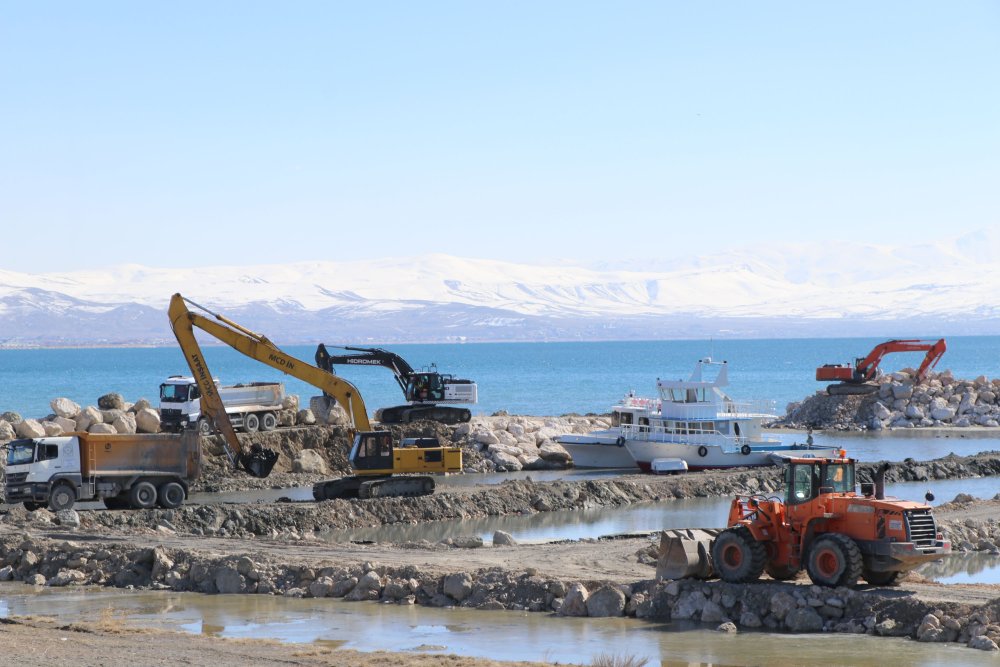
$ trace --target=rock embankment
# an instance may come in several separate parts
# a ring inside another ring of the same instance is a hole
[[[955,379],[949,371],[928,374],[924,381],[916,382],[912,371],[902,371],[878,378],[878,391],[864,396],[830,396],[823,390],[799,403],[792,403],[787,406],[786,415],[774,425],[798,428],[818,428],[844,430],[872,430],[929,427],[1000,427],[1000,378],[991,380],[983,376],[970,380]]]
[[[0,581],[20,580],[32,585],[54,587],[96,585],[199,592],[209,594],[248,594],[311,598],[331,598],[411,605],[548,612],[563,616],[632,617],[704,623],[726,632],[761,629],[800,633],[831,632],[913,638],[924,642],[959,642],[978,649],[996,651],[1000,635],[1000,600],[978,606],[949,603],[931,604],[883,590],[830,589],[792,583],[732,584],[691,580],[657,582],[651,579],[625,584],[599,580],[582,581],[540,575],[536,569],[491,568],[472,571],[428,572],[417,566],[382,566],[372,562],[345,565],[322,562],[279,562],[267,555],[246,553],[215,557],[190,550],[156,547],[136,548],[119,544],[94,544],[8,536],[0,541]],[[499,547],[516,556],[518,547]]]

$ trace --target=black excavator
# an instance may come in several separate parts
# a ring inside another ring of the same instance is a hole
[[[379,366],[387,368],[392,372],[408,404],[384,408],[376,412],[376,419],[383,424],[398,424],[421,420],[430,420],[448,424],[469,422],[473,413],[467,408],[441,404],[476,404],[478,399],[477,384],[472,380],[456,378],[452,375],[439,373],[435,365],[426,370],[417,371],[398,354],[381,348],[369,348],[342,346],[329,346],[334,349],[345,350],[344,354],[332,354],[322,342],[318,347],[315,356],[316,366],[332,374],[336,365],[367,366]]]

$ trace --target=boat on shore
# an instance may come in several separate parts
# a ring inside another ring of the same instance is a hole
[[[840,454],[839,448],[814,446],[811,442],[800,444],[786,444],[763,433],[763,422],[777,419],[771,403],[760,401],[739,403],[733,400],[721,388],[728,386],[728,364],[707,358],[698,361],[690,377],[685,380],[658,380],[658,410],[617,426],[624,449],[628,451],[638,468],[645,472],[651,472],[657,459],[678,459],[685,462],[690,471],[775,465],[771,455],[834,457]],[[706,380],[713,370],[716,377]]]
[[[611,424],[609,428],[594,431],[584,434],[564,434],[555,440],[571,455],[575,468],[598,468],[637,469],[637,464],[626,448],[621,425],[638,423],[659,411],[659,400],[637,397],[632,391],[611,408]]]

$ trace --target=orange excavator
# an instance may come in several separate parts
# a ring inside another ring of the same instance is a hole
[[[925,358],[917,370],[916,380],[920,382],[937,363],[946,351],[946,344],[943,338],[936,341],[913,339],[887,341],[875,346],[867,356],[857,358],[854,365],[846,364],[827,364],[816,369],[816,381],[839,381],[839,383],[828,385],[827,390],[828,395],[861,395],[871,393],[877,390],[878,386],[870,381],[877,377],[880,363],[887,354],[898,352],[926,352]]]

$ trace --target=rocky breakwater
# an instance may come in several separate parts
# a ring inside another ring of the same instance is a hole
[[[902,371],[878,378],[878,391],[862,396],[830,396],[823,390],[799,403],[788,404],[785,416],[773,425],[797,428],[820,428],[842,430],[863,430],[878,431],[886,429],[932,427],[997,427],[1000,423],[1000,378],[991,380],[983,375],[973,380],[955,379],[949,371],[929,374],[923,381],[917,382],[912,371]]]
[[[730,584],[717,581],[677,580],[658,582],[649,593],[647,602],[637,608],[640,616],[673,621],[695,621],[712,625],[725,632],[736,632],[741,629],[812,633],[825,632],[911,638],[924,642],[958,642],[977,649],[997,652],[1000,639],[1000,599],[983,606],[954,603],[929,603],[894,593],[892,589],[859,590],[844,588],[831,589],[822,587],[787,583]]]
[[[562,417],[533,417],[499,414],[488,417],[476,417],[471,422],[455,426],[447,438],[462,448],[465,459],[465,470],[471,472],[507,472],[525,470],[541,470],[562,469],[571,465],[571,458],[564,448],[555,441],[560,435],[570,432],[580,432],[589,423],[586,418]]]

